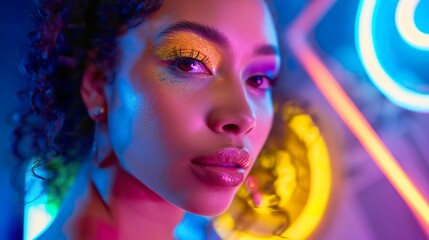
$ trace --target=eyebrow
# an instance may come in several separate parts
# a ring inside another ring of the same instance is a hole
[[[257,47],[256,48],[254,52],[254,55],[275,55],[280,56],[280,50],[275,45],[271,44],[264,44]]]
[[[169,26],[159,34],[158,34],[157,38],[159,38],[172,33],[179,31],[190,31],[202,36],[220,45],[224,46],[228,46],[230,45],[228,40],[225,35],[220,32],[216,29],[212,27],[195,22],[189,21],[180,21]]]
[[[188,31],[193,32],[219,45],[226,47],[231,47],[228,38],[222,33],[218,30],[210,26],[209,26],[195,22],[189,21],[180,21],[169,26],[157,35],[157,38],[160,38],[169,34],[180,31]],[[263,44],[256,47],[254,51],[254,55],[275,55],[280,56],[280,52],[277,46],[270,44]]]

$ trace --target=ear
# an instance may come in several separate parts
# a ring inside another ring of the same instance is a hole
[[[104,75],[102,71],[98,69],[93,65],[89,65],[85,70],[82,80],[80,89],[80,93],[83,101],[88,111],[90,117],[95,121],[101,121],[105,119],[107,107],[107,101],[103,86],[104,86]]]

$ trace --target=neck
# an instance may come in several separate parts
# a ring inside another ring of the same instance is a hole
[[[92,166],[90,172],[90,178],[86,188],[85,194],[81,195],[75,202],[75,206],[73,211],[65,226],[65,233],[75,239],[122,239],[135,239],[136,235],[140,239],[172,239],[174,229],[181,220],[183,216],[183,210],[175,206],[163,199],[136,179],[130,175],[120,167],[117,161],[114,158],[111,165],[103,168]]]

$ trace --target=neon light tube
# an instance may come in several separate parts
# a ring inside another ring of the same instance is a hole
[[[429,51],[429,34],[423,32],[418,29],[415,23],[414,19],[415,13],[417,6],[421,0],[400,0],[397,6],[395,16],[395,22],[399,33],[402,38],[412,46],[421,50]]]
[[[424,112],[429,112],[429,95],[416,92],[408,89],[400,85],[393,79],[390,76],[382,67],[375,51],[372,27],[373,25],[373,19],[375,8],[377,1],[371,0],[362,0],[359,7],[358,14],[356,41],[358,44],[358,51],[362,60],[363,65],[367,72],[370,78],[378,89],[390,100],[399,106],[413,111]]]
[[[306,33],[313,28],[323,15],[327,12],[334,2],[333,0],[312,1],[291,27],[287,33],[287,40],[292,52],[325,97],[372,158],[378,167],[391,183],[408,205],[419,221],[425,232],[429,237],[429,205],[423,196],[415,186],[370,125],[338,83],[319,57],[306,41]],[[371,26],[364,25],[372,22],[372,17],[375,1],[365,1],[369,3],[363,7],[361,12],[365,14],[366,19],[370,16],[369,21],[363,23],[364,27],[371,29]],[[313,12],[317,12],[322,14],[315,14],[319,17],[314,17]],[[313,15],[312,20],[305,17]],[[368,37],[372,40],[371,31]]]

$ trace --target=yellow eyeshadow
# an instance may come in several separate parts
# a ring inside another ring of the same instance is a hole
[[[217,69],[221,62],[222,58],[222,54],[213,44],[206,40],[193,33],[181,31],[174,33],[168,35],[160,42],[158,47],[155,51],[155,54],[162,60],[175,60],[178,51],[181,51],[182,57],[192,57],[203,62],[209,66],[206,66],[212,70]]]

